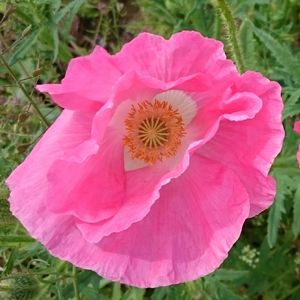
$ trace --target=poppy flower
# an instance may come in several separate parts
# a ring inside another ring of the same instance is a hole
[[[62,83],[37,85],[39,92],[47,92],[63,110],[59,117],[43,136],[22,164],[15,169],[7,180],[11,192],[9,200],[13,214],[21,221],[31,235],[41,242],[52,254],[77,266],[93,270],[108,279],[139,287],[158,287],[193,280],[214,271],[226,258],[230,249],[239,237],[245,220],[258,214],[272,204],[276,190],[274,179],[268,175],[271,164],[281,149],[284,132],[281,122],[282,104],[280,85],[255,72],[238,73],[232,61],[226,59],[221,41],[203,37],[200,33],[185,31],[174,35],[168,40],[154,34],[142,33],[125,45],[116,55],[111,55],[98,45],[90,55],[71,59]]]
[[[298,133],[300,133],[300,121],[296,121],[298,122],[295,122],[294,127],[294,131]],[[300,167],[300,144],[298,147],[297,158],[297,159]]]

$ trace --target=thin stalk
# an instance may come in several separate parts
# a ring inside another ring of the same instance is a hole
[[[232,50],[233,59],[234,59],[237,66],[237,67],[241,73],[245,72],[245,65],[243,59],[242,52],[239,44],[238,37],[237,29],[233,15],[232,10],[227,0],[215,0],[223,18],[224,24],[228,33],[228,37],[231,44]]]
[[[5,66],[13,80],[15,81],[18,86],[22,91],[27,99],[34,108],[39,117],[44,125],[47,127],[51,126],[50,125],[49,123],[43,115],[35,102],[30,96],[20,81],[19,81],[14,72],[8,64],[1,53],[0,54],[0,60],[4,66]]]
[[[80,300],[79,290],[78,283],[77,274],[77,270],[75,266],[73,266],[72,273],[73,283],[75,298],[76,300]]]
[[[98,20],[96,28],[92,42],[92,47],[95,47],[96,45],[98,36],[100,31],[101,24],[102,22],[103,16],[104,15],[100,14]]]

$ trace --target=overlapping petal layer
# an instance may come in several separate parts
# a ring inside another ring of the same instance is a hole
[[[41,92],[45,92],[49,93],[54,101],[60,106],[67,109],[83,111],[97,111],[109,98],[112,92],[112,87],[121,75],[121,72],[116,65],[115,67],[112,57],[102,48],[97,45],[93,52],[89,55],[72,59],[69,64],[65,77],[60,84],[45,84],[37,85],[37,89]]]
[[[256,94],[261,100],[263,104],[262,109],[255,117],[237,124],[233,122],[223,121],[217,133],[213,139],[198,152],[203,155],[221,162],[225,164],[237,173],[249,193],[251,206],[250,211],[250,216],[253,216],[270,206],[274,198],[276,190],[275,182],[273,178],[267,175],[274,159],[281,150],[284,132],[281,122],[281,115],[283,107],[282,101],[280,95],[280,86],[275,82],[271,82],[258,73],[252,72],[247,72],[238,78],[232,86],[232,93],[251,92]]]
[[[52,126],[47,131],[30,154],[21,165],[16,168],[6,181],[11,190],[10,199],[11,210],[22,222],[26,224],[26,220],[32,222],[34,227],[40,231],[35,237],[44,238],[53,234],[51,231],[45,231],[42,225],[44,216],[43,214],[47,213],[51,214],[48,208],[49,204],[47,200],[48,199],[46,193],[49,187],[49,182],[47,176],[48,172],[54,161],[64,155],[68,151],[77,147],[90,136],[91,124],[94,114],[88,113],[80,113],[64,110]],[[25,225],[28,230],[31,229]],[[31,213],[38,214],[35,216]]]
[[[40,240],[55,255],[63,259],[69,260],[78,266],[94,270],[107,278],[142,287],[153,287],[172,284],[188,280],[193,280],[214,270],[226,257],[229,250],[238,237],[243,224],[249,213],[249,206],[248,195],[237,176],[228,168],[220,164],[196,155],[192,159],[190,166],[184,174],[170,184],[162,188],[160,199],[153,207],[148,215],[142,220],[121,233],[114,233],[97,244],[91,243],[85,240],[74,225],[74,219],[50,212],[44,207],[43,200],[47,192],[44,185],[40,190],[36,198],[36,210],[19,210],[17,206],[12,205],[13,213],[20,219],[32,235]],[[13,193],[10,200],[12,204],[17,200]]]
[[[12,210],[32,235],[42,242],[52,253],[81,267],[94,270],[104,277],[140,287],[153,287],[191,280],[209,273],[219,266],[238,237],[245,219],[260,212],[271,204],[275,193],[275,182],[268,174],[272,162],[280,150],[284,133],[280,120],[282,108],[279,85],[266,79],[257,73],[249,72],[239,75],[231,61],[227,60],[220,42],[206,38],[195,32],[182,32],[174,35],[168,40],[145,32],[123,47],[120,52],[112,56],[98,46],[90,56],[73,59],[61,84],[40,85],[38,89],[49,93],[58,104],[66,108],[56,122],[46,133],[25,161],[12,173],[7,182],[11,190],[10,202]],[[176,155],[157,162],[153,165],[137,162],[130,156],[123,140],[126,133],[125,121],[132,105],[157,98],[161,101],[169,101],[183,116],[186,131]]]
[[[142,33],[135,39],[125,45],[122,49],[115,57],[118,66],[124,72],[131,70],[135,70],[139,73],[158,79],[165,82],[171,82],[183,77],[195,74],[200,72],[204,74],[208,77],[219,79],[224,78],[237,71],[231,61],[226,59],[222,43],[216,40],[204,37],[199,32],[187,31],[174,34],[168,41],[161,37],[147,33]]]
[[[81,160],[74,160],[73,155],[67,152],[66,158],[62,158],[54,163],[48,175],[50,185],[48,198],[50,209],[56,212],[77,216],[77,226],[88,241],[95,243],[114,232],[119,232],[126,229],[134,223],[143,219],[148,213],[151,207],[159,197],[159,191],[162,186],[169,183],[171,179],[179,176],[188,168],[190,153],[194,147],[202,145],[212,138],[219,125],[220,119],[225,118],[237,120],[247,118],[252,118],[261,109],[261,102],[256,96],[249,93],[236,93],[234,97],[224,95],[224,100],[222,106],[215,100],[213,91],[207,90],[215,104],[208,102],[198,109],[195,119],[187,128],[188,134],[185,138],[178,156],[174,159],[128,172],[124,172],[123,150],[124,122],[120,114],[117,118],[113,116],[118,111],[118,103],[126,103],[126,98],[134,102],[138,102],[142,93],[151,99],[158,93],[168,88],[178,89],[187,84],[192,86],[194,78],[183,80],[178,84],[176,82],[166,85],[158,80],[150,83],[143,77],[134,73],[123,77],[115,89],[115,93],[111,101],[112,107],[107,109],[115,112],[111,112],[113,122],[109,123],[103,108],[95,118],[93,131],[99,144],[99,149],[90,148],[85,159]],[[96,133],[100,133],[104,123],[108,122],[105,128],[106,132],[100,140]],[[134,84],[136,89],[127,89]],[[194,90],[197,90],[197,77]],[[81,152],[75,149],[79,155]]]

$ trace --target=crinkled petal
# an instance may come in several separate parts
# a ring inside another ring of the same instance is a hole
[[[81,154],[80,157],[75,157],[68,153],[63,157],[54,162],[48,173],[49,187],[47,198],[47,205],[51,211],[58,213],[74,215],[79,219],[86,222],[95,222],[110,218],[118,211],[124,200],[125,194],[125,180],[122,156],[123,154],[123,146],[114,139],[113,131],[111,131],[105,137],[105,139],[98,148],[89,142],[90,147],[83,153],[77,151],[77,155]]]
[[[141,287],[154,287],[192,280],[210,273],[220,265],[239,236],[245,219],[258,213],[271,204],[275,193],[275,180],[267,176],[272,162],[280,150],[284,133],[280,120],[282,108],[279,86],[254,72],[248,72],[240,76],[231,61],[227,60],[221,43],[195,32],[181,32],[173,35],[169,40],[150,34],[143,33],[126,45],[118,54],[111,56],[98,46],[91,55],[72,60],[64,79],[60,84],[37,86],[40,91],[48,92],[60,106],[67,108],[47,132],[28,157],[12,174],[7,181],[11,191],[10,197],[11,209],[24,225],[32,236],[41,241],[51,253],[80,267],[88,268],[109,279]],[[126,169],[124,145],[125,121],[130,105],[154,98],[158,95],[163,95],[175,105],[180,103],[179,112],[183,111],[186,132],[176,155],[152,165]],[[180,100],[184,93],[185,104]]]
[[[92,139],[98,143],[100,149],[95,153],[93,147],[86,149],[85,145],[79,145],[85,152],[73,149],[55,162],[48,173],[50,184],[47,199],[48,206],[53,212],[76,216],[78,227],[91,226],[96,222],[100,222],[101,228],[89,239],[94,241],[112,233],[126,229],[133,223],[143,218],[148,212],[151,206],[159,196],[158,191],[161,186],[171,179],[166,174],[169,170],[158,164],[155,168],[147,167],[142,173],[134,172],[124,172],[124,134],[123,130],[124,126],[123,122],[114,125],[114,110],[118,110],[127,99],[135,100],[145,96],[154,95],[161,91],[165,84],[154,79],[152,81],[147,78],[140,78],[136,73],[129,73],[122,77],[114,88],[113,97],[98,112],[93,120]],[[74,154],[78,151],[78,157]],[[141,189],[144,190],[141,196]]]
[[[73,218],[51,213],[43,205],[43,198],[46,192],[43,187],[37,197],[35,210],[27,208],[21,209],[17,206],[12,206],[12,211],[23,223],[31,235],[41,241],[49,250],[52,254],[63,260],[67,260],[80,267],[90,269],[109,279],[140,287],[154,287],[168,285],[196,279],[209,273],[216,269],[227,256],[228,252],[239,236],[244,222],[249,212],[249,206],[248,195],[239,179],[231,170],[220,164],[195,155],[187,171],[180,177],[162,188],[160,198],[145,218],[125,231],[110,235],[97,244],[87,242],[73,224]],[[15,202],[13,194],[10,201]]]
[[[52,126],[49,128],[23,163],[14,170],[6,181],[11,191],[11,209],[22,216],[25,214],[29,214],[41,206],[40,201],[46,202],[46,197],[41,200],[39,196],[42,191],[47,190],[49,183],[47,178],[47,174],[53,162],[62,156],[68,151],[77,147],[90,137],[92,119],[95,114],[87,113],[80,113],[64,110]]]
[[[135,70],[139,73],[153,77],[166,82],[177,80],[178,78],[187,76],[201,72],[206,74],[206,76],[213,76],[213,78],[223,78],[236,71],[232,62],[226,59],[224,52],[222,43],[213,39],[203,37],[199,32],[187,31],[183,31],[175,34],[168,40],[156,35],[148,33],[141,33],[133,40],[125,45],[115,57],[116,62],[121,70],[124,72],[131,70]]]
[[[281,116],[283,105],[280,93],[280,86],[275,82],[271,82],[258,73],[250,71],[238,78],[232,88],[233,92],[240,93],[250,92],[255,94],[261,99],[263,104],[262,108],[253,119],[246,120],[237,124],[235,122],[225,121],[221,122],[220,128],[214,138],[202,148],[199,149],[199,153],[217,161],[227,164],[227,166],[236,172],[247,189],[250,196],[251,209],[250,210],[250,216],[254,216],[271,205],[276,191],[275,180],[271,177],[267,176],[272,162],[281,150],[284,133],[281,121]]]
[[[119,232],[126,229],[134,223],[142,220],[149,211],[151,207],[159,197],[159,191],[162,186],[170,182],[170,180],[179,176],[185,171],[189,164],[190,157],[190,153],[194,148],[206,143],[214,135],[218,128],[220,120],[224,117],[237,116],[241,115],[251,117],[261,109],[261,102],[259,98],[250,93],[237,93],[235,97],[227,99],[227,97],[221,107],[219,97],[212,91],[205,91],[213,96],[210,101],[217,103],[213,104],[207,102],[197,113],[198,122],[191,121],[191,126],[187,128],[187,135],[182,139],[182,144],[176,156],[162,162],[158,162],[152,166],[143,166],[139,169],[131,170],[125,173],[125,180],[126,184],[124,190],[124,202],[118,211],[110,218],[104,221],[95,219],[88,222],[85,218],[79,218],[77,225],[84,237],[89,241],[95,243],[114,232]],[[153,79],[149,81],[148,78],[136,73],[132,73],[122,77],[115,88],[115,94],[109,109],[113,110],[116,103],[120,103],[112,117],[112,121],[107,127],[114,128],[119,136],[119,140],[122,140],[126,132],[124,124],[126,112],[122,104],[126,105],[130,108],[131,103],[138,102],[146,97],[151,99],[165,90],[176,90],[187,85],[196,91],[198,83],[198,76],[183,78],[172,83],[166,83]],[[103,125],[102,114],[98,114],[95,118],[93,128],[96,140],[101,130],[97,130]],[[130,88],[134,81],[135,89]],[[127,104],[126,99],[131,99]],[[242,112],[239,115],[239,108]],[[214,108],[210,110],[210,105]],[[75,196],[70,197],[72,200]],[[236,117],[237,121],[240,117]]]
[[[91,54],[86,56],[75,58],[70,61],[65,77],[60,84],[45,84],[37,85],[37,91],[49,93],[54,101],[61,107],[73,110],[86,111],[97,111],[108,99],[111,95],[112,91],[112,87],[122,74],[115,65],[111,56],[101,47],[97,46]]]
[[[249,213],[249,201],[247,193],[237,176],[230,170],[222,165],[195,155],[191,159],[191,164],[185,173],[162,188],[159,200],[155,203],[147,216],[141,221],[132,225],[127,231],[112,235],[102,240],[99,245],[102,250],[111,254],[113,259],[107,261],[107,265],[99,270],[100,274],[104,272],[106,277],[129,284],[133,284],[142,287],[153,287],[172,284],[194,279],[206,275],[216,269],[224,260],[233,244],[239,237],[243,224]],[[114,264],[114,260],[118,260],[118,264]]]
[[[262,107],[262,102],[258,96],[253,93],[247,92],[243,92],[241,93],[237,93],[232,96],[228,99],[225,100],[223,104],[225,108],[229,113],[224,113],[222,118],[232,121],[242,121],[254,118],[259,111]]]

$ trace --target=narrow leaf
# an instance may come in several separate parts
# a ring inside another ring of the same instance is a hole
[[[295,67],[298,65],[299,67],[299,62],[293,54],[290,49],[278,41],[267,32],[260,28],[258,28],[252,23],[251,23],[255,34],[262,44],[270,51],[272,55],[277,61],[284,69],[288,73],[292,75],[294,81],[300,81],[300,73],[299,68]]]
[[[41,28],[33,30],[30,34],[27,35],[27,36],[15,49],[10,57],[8,61],[9,65],[11,65],[15,63],[20,59],[22,59],[30,50],[31,52],[34,47],[34,43],[35,44],[41,32]]]
[[[249,276],[249,271],[232,270],[222,269],[218,269],[214,274],[214,278],[218,280],[230,281],[234,281],[242,279]]]
[[[283,119],[284,121],[287,117],[291,117],[296,115],[300,113],[300,103],[298,104],[286,105],[283,113]]]
[[[77,13],[81,6],[85,1],[83,0],[74,0],[69,3],[63,8],[55,14],[53,21],[57,24],[68,14],[69,14],[66,26],[68,28],[70,25],[76,13]]]
[[[240,44],[242,49],[243,55],[247,69],[256,69],[256,60],[257,62],[256,48],[253,31],[253,28],[250,21],[246,18],[242,23],[239,29],[239,36]]]
[[[298,186],[293,200],[294,200],[293,207],[293,220],[292,227],[293,233],[295,237],[296,238],[300,232],[300,186]]]
[[[268,220],[267,233],[267,238],[269,246],[272,247],[276,244],[277,239],[278,235],[278,231],[282,216],[282,215],[285,211],[284,202],[286,197],[285,196],[285,187],[284,181],[285,177],[281,176],[278,180],[277,187],[277,194],[274,202],[269,212]]]

